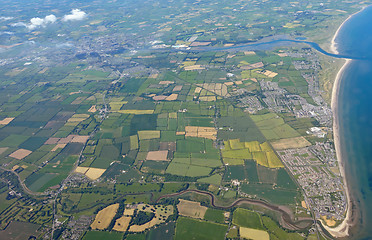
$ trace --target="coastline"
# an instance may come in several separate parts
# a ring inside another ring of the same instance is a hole
[[[344,161],[341,150],[340,141],[339,128],[338,109],[337,111],[339,93],[340,89],[341,78],[344,71],[351,61],[351,59],[346,59],[344,65],[341,67],[336,76],[332,91],[331,106],[333,114],[333,126],[334,142],[336,153],[336,155],[341,175],[343,180],[345,193],[347,200],[347,207],[346,214],[345,218],[341,224],[334,228],[326,226],[321,220],[321,222],[324,228],[334,237],[345,237],[349,236],[349,229],[353,226],[352,221],[352,208],[351,210],[352,203],[350,193],[348,188],[344,165]]]
[[[331,41],[331,45],[330,48],[331,52],[333,52],[335,54],[339,54],[339,52],[338,52],[335,40],[340,30],[347,21],[356,14],[357,14],[362,11],[367,7],[365,5],[362,9],[355,13],[351,14],[348,18],[344,20],[340,26],[339,26],[334,35]],[[342,69],[341,67],[340,71]],[[336,79],[337,81],[337,76]]]
[[[331,99],[331,107],[333,114],[333,130],[335,150],[341,176],[342,176],[347,202],[347,207],[345,219],[344,218],[343,222],[336,227],[330,227],[324,224],[320,221],[322,225],[333,237],[340,238],[348,237],[350,229],[354,224],[353,222],[352,209],[353,204],[347,182],[345,168],[345,156],[343,158],[340,143],[338,103],[339,94],[340,90],[341,78],[347,66],[351,63],[352,59],[345,59],[345,63],[343,65],[339,70],[335,78],[333,85]],[[340,30],[348,20],[352,18],[356,14],[364,10],[367,7],[363,7],[362,9],[355,13],[351,15],[346,19],[343,22],[339,27],[335,33],[331,41],[331,45],[330,50],[335,54],[339,54],[337,48],[337,44],[335,40],[338,35]]]

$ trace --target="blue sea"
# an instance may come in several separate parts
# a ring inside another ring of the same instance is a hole
[[[343,25],[338,34],[336,40],[338,52],[342,55],[354,56],[360,60],[352,60],[350,64],[346,67],[341,77],[338,107],[338,112],[342,154],[344,156],[346,176],[351,194],[356,201],[358,208],[357,212],[361,217],[352,233],[352,239],[372,239],[372,23],[372,6],[356,14],[352,17]]]

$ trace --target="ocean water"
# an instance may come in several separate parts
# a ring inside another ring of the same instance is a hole
[[[361,60],[352,60],[345,69],[341,77],[339,97],[338,105],[339,123],[342,154],[345,158],[345,171],[351,195],[355,198],[359,207],[359,214],[361,214],[361,218],[353,232],[352,239],[372,239],[372,23],[372,7],[369,7],[351,17],[342,27],[336,39],[337,47],[340,54],[364,58]]]

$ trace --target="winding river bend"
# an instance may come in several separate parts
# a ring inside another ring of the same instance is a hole
[[[155,202],[159,202],[161,199],[179,196],[188,193],[195,193],[203,195],[208,196],[210,200],[210,203],[213,207],[223,209],[227,209],[244,204],[256,205],[257,206],[279,213],[281,217],[281,225],[289,229],[294,230],[300,230],[305,229],[314,223],[314,220],[310,218],[303,219],[295,221],[293,218],[293,214],[290,209],[286,209],[285,207],[268,203],[260,200],[244,198],[240,198],[236,200],[232,203],[226,206],[222,205],[216,204],[215,197],[212,193],[204,191],[198,190],[189,189],[177,193],[164,195],[158,198]]]

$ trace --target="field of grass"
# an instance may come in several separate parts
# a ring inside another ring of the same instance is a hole
[[[15,134],[11,134],[0,142],[0,147],[16,147],[18,146],[27,140],[29,137],[27,136]]]
[[[276,140],[289,138],[300,137],[300,134],[295,130],[285,123],[283,119],[273,113],[266,113],[268,114],[260,115],[252,115],[251,117],[252,119],[265,137],[266,139],[271,140]]]
[[[31,191],[35,191],[35,192],[39,191],[42,187],[50,181],[57,176],[57,174],[49,173],[35,173],[26,179],[26,184]]]
[[[170,239],[173,239],[175,231],[175,226],[177,225],[173,222],[169,222],[161,225],[153,229],[148,233],[147,238],[149,240]]]
[[[215,174],[208,177],[204,178],[202,178],[198,179],[197,182],[208,183],[208,184],[219,185],[221,183],[222,177],[220,174]]]
[[[144,130],[142,131],[138,131],[138,136],[140,141],[143,140],[158,138],[160,138],[160,131],[156,130]]]
[[[297,191],[291,190],[281,189],[279,188],[273,189],[272,185],[266,184],[242,184],[241,189],[243,192],[253,196],[257,196],[257,197],[265,199],[270,202],[277,204],[284,205],[294,204],[296,202],[295,198],[297,197],[298,193]]]
[[[138,141],[138,137],[137,135],[133,135],[131,136],[130,137],[130,150],[133,150],[138,149],[139,146]]]
[[[224,211],[222,210],[210,208],[208,208],[204,216],[204,220],[213,221],[211,222],[223,223],[225,222]]]
[[[245,209],[241,208],[237,208],[233,213],[233,218],[232,223],[241,227],[253,228],[254,229],[264,230],[261,218],[259,214],[255,212]]]
[[[121,240],[123,237],[123,233],[114,232],[100,231],[87,231],[82,239],[85,240],[99,240],[104,239],[117,240]]]
[[[29,239],[30,236],[37,236],[41,235],[37,231],[40,226],[41,225],[26,222],[14,221],[7,226],[7,227],[4,231],[0,231],[0,239]],[[19,229],[23,229],[20,232]]]
[[[274,235],[277,239],[299,240],[305,239],[302,237],[297,233],[289,233],[284,230],[278,226],[279,225],[270,218],[266,216],[262,216],[262,219],[264,227],[265,227],[270,234],[270,235]]]
[[[224,239],[227,229],[227,225],[218,224],[199,220],[192,219],[184,217],[179,217],[177,221],[176,228],[175,240],[187,240],[191,239],[206,240],[213,239],[215,240]]]

